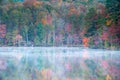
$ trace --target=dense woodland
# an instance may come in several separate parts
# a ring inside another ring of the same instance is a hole
[[[120,1],[118,0],[0,0],[0,46],[82,46],[94,48],[117,49],[120,48]]]

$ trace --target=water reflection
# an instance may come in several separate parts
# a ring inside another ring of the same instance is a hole
[[[120,51],[114,51],[102,50],[98,50],[82,48],[69,48],[65,47],[63,48],[61,47],[57,48],[51,47],[53,48],[32,48],[34,49],[28,48],[4,48],[0,49],[0,80],[42,80],[120,80],[120,55]]]

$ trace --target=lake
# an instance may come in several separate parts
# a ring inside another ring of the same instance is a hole
[[[0,49],[0,80],[120,80],[120,51],[111,50],[95,49],[84,48],[74,47],[2,47]]]

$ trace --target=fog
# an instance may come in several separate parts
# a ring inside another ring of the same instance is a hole
[[[100,80],[98,79],[103,80],[107,79],[119,80],[120,78],[120,61],[119,63],[120,57],[120,51],[111,50],[95,49],[84,48],[74,47],[2,47],[4,48],[0,48],[0,80],[43,80]]]

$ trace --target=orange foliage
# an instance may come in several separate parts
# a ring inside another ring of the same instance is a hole
[[[83,44],[86,48],[87,46],[88,48],[89,44],[90,39],[85,37],[83,39]]]
[[[72,6],[71,4],[70,9],[68,13],[68,17],[69,16],[72,14],[78,14],[78,12],[76,8],[75,8],[73,4]]]
[[[74,8],[72,8],[71,10],[70,8],[70,12],[75,13],[78,11]]]
[[[47,15],[41,19],[41,22],[45,25],[46,25],[52,24],[52,16],[51,15]]]
[[[44,3],[36,0],[27,0],[22,4],[25,6],[34,6],[39,5]]]
[[[108,20],[107,19],[106,24],[108,27],[112,22],[114,20],[110,19],[112,20]]]
[[[45,16],[44,19],[43,17],[41,21],[45,26],[47,23],[46,17]]]
[[[34,6],[38,5],[43,4],[43,2],[37,1],[36,0],[33,4]]]

